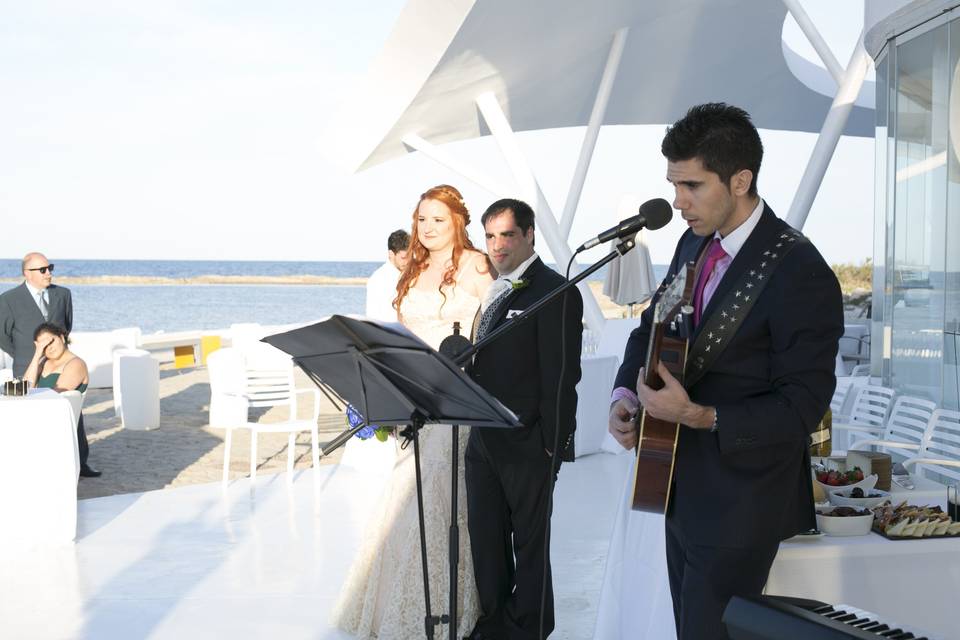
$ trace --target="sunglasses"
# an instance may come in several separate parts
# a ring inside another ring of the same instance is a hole
[[[32,268],[26,270],[28,271],[38,271],[42,274],[46,274],[48,271],[52,274],[54,270],[55,265],[52,263],[44,267]]]

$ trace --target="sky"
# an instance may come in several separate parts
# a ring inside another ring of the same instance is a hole
[[[0,1],[0,258],[18,258],[31,249],[43,251],[52,259],[377,260],[384,256],[386,237],[393,229],[407,227],[420,193],[436,183],[458,184],[475,216],[469,230],[475,243],[482,244],[479,214],[495,196],[416,153],[350,176],[329,159],[323,142],[339,107],[381,48],[405,2],[401,0],[255,2],[251,0],[91,0],[81,3],[65,0]],[[602,130],[570,238],[576,245],[624,217],[621,202],[671,196],[658,150],[664,126],[607,127]],[[804,229],[830,263],[860,262],[872,254],[873,140],[843,139]],[[520,133],[520,142],[555,212],[561,212],[584,130],[573,128]],[[760,178],[761,195],[785,217],[816,136],[809,134],[761,130],[766,152]],[[843,65],[848,59],[863,21],[860,1],[805,0],[804,4]],[[510,180],[493,140],[483,138],[450,144],[448,149],[504,182]],[[683,227],[678,221],[646,237],[655,263],[667,263]],[[792,48],[814,61],[817,56],[789,18],[783,35]],[[601,258],[600,247],[583,260]],[[550,259],[543,241],[537,247]]]

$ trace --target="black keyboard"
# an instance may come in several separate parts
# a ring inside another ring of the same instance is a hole
[[[723,621],[732,640],[843,640],[855,639],[874,640],[881,638],[893,640],[944,640],[939,637],[914,627],[893,621],[884,616],[843,604],[831,605],[816,601],[778,596],[733,597],[725,610]]]

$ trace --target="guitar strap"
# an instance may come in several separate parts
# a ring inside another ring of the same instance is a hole
[[[775,238],[772,245],[758,256],[756,263],[746,270],[722,301],[704,322],[696,339],[691,346],[686,361],[683,383],[686,389],[692,388],[718,359],[732,339],[764,289],[772,274],[782,262],[784,257],[796,246],[807,241],[804,235],[791,227]]]

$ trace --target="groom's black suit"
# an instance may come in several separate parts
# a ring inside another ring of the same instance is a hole
[[[558,471],[561,461],[574,459],[573,436],[576,425],[576,385],[579,381],[583,303],[578,289],[568,291],[564,317],[562,297],[479,352],[469,370],[470,376],[517,415],[524,426],[514,429],[473,429],[465,455],[469,531],[476,578],[483,613],[476,628],[488,638],[536,638],[539,632],[541,592],[543,584],[544,535],[551,511],[550,470]],[[537,257],[522,275],[523,287],[512,291],[498,307],[491,328],[499,326],[513,312],[528,308],[565,281]],[[548,634],[554,627],[552,586],[548,586],[543,628]],[[560,445],[552,457],[546,452],[554,449],[555,435]],[[565,362],[561,362],[561,343],[565,343]],[[565,333],[560,332],[565,317]],[[546,576],[549,584],[549,564]]]

